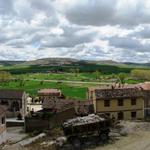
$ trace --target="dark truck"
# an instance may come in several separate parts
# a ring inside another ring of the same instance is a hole
[[[72,119],[71,119],[67,121],[62,124],[63,131],[68,140],[72,144],[76,147],[82,146],[81,145],[81,143],[83,138],[87,138],[93,136],[98,136],[101,141],[103,142],[107,142],[109,138],[110,127],[111,123],[110,124],[110,119],[103,117],[103,118],[98,115],[92,114],[84,117],[79,117]]]

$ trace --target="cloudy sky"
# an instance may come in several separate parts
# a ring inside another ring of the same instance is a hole
[[[55,57],[65,57],[81,59],[100,60],[109,60],[135,62],[150,62],[150,0],[0,0],[0,60],[32,60],[40,58]]]

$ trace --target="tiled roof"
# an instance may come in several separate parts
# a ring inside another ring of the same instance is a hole
[[[0,99],[22,99],[23,93],[25,92],[22,90],[14,90],[4,89],[0,89]]]
[[[44,101],[43,106],[43,108],[47,109],[51,109],[57,111],[55,112],[60,112],[65,110],[66,109],[74,107],[74,102],[70,100],[60,99],[56,99],[58,100],[48,100]]]
[[[144,91],[145,90],[150,90],[150,82],[147,82],[140,84]]]
[[[118,85],[106,87],[94,88],[90,89],[92,88],[89,88],[89,91],[91,91],[95,92],[96,99],[102,99],[117,98],[121,98],[136,97],[141,97],[142,95],[142,87],[138,84],[136,85]]]
[[[42,89],[38,91],[38,94],[41,95],[57,95],[61,94],[61,91],[57,89]]]

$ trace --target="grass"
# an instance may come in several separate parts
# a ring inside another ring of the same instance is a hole
[[[16,74],[37,73],[46,73],[52,71],[69,72],[73,69],[74,70],[78,69],[81,72],[94,72],[98,70],[104,74],[109,74],[113,73],[117,74],[121,72],[128,73],[130,73],[133,68],[129,67],[115,66],[111,65],[99,64],[90,64],[79,63],[75,64],[59,66],[42,66],[38,65],[30,66],[22,66],[18,65],[14,66],[9,66],[1,67],[0,70],[8,71],[12,74]]]
[[[125,83],[131,84],[135,84],[141,82],[145,82],[140,80],[130,79],[130,71],[135,68],[129,67],[117,66],[109,65],[102,65],[104,64],[99,65],[95,64],[84,64],[80,63],[82,64],[67,65],[61,66],[18,66],[20,65],[12,66],[0,66],[0,70],[4,70],[10,72],[13,76],[13,78],[18,78],[25,79],[25,85],[21,87],[20,85],[20,81],[12,81],[7,84],[0,84],[0,88],[11,89],[22,89],[29,93],[32,96],[37,96],[37,92],[39,89],[46,88],[56,88],[61,89],[63,94],[68,98],[73,99],[79,99],[83,100],[86,99],[86,91],[87,87],[91,86],[91,85],[87,83],[81,84],[63,83],[45,82],[44,80],[62,80],[75,81],[96,82],[105,82],[103,83],[117,82],[119,73],[126,73],[128,77],[127,78],[129,79],[125,79]],[[100,79],[96,79],[96,75],[93,73],[98,70],[101,74],[99,78]],[[79,69],[79,73],[71,72],[70,70],[73,69]],[[43,80],[43,85],[40,80],[39,82],[31,79],[36,79]],[[49,73],[52,71],[57,72],[57,71],[60,73]]]
[[[1,83],[0,88],[7,89],[22,89],[24,90],[32,96],[37,96],[37,92],[39,89],[48,88],[55,88],[60,89],[65,96],[69,99],[85,100],[86,98],[86,93],[87,87],[94,86],[98,85],[96,84],[91,84],[86,82],[96,82],[101,83],[99,82],[109,83],[116,82],[117,78],[117,76],[116,74],[104,75],[106,74],[101,74],[99,79],[96,79],[94,74],[92,73],[68,73],[64,72],[66,73],[33,73],[27,74],[13,75],[13,78],[19,78],[24,79],[25,84],[23,85],[25,86],[20,86],[20,82],[19,80],[13,81],[8,82],[10,83],[2,84]],[[145,82],[141,80],[137,80],[130,78],[129,79],[130,75],[129,73],[128,76],[126,80],[125,79],[125,83],[132,84],[140,83],[141,82]],[[86,81],[83,83],[67,83],[59,82],[59,80],[79,81]],[[57,80],[58,82],[43,81],[46,80]],[[34,80],[37,79],[41,80],[42,81]]]
[[[18,81],[12,81],[6,84],[2,84],[1,83],[0,88],[7,89],[22,89],[24,90],[32,96],[36,96],[37,95],[37,91],[40,89],[45,88],[56,88],[61,89],[63,94],[68,98],[73,99],[78,99],[82,100],[86,99],[86,89],[87,89],[86,87],[74,86],[69,85],[65,84],[61,84],[49,82],[44,82],[42,85],[41,82],[37,81],[25,81],[25,85],[22,87],[20,87],[20,82]]]
[[[63,80],[78,81],[96,81],[95,75],[91,73],[77,73],[79,74],[73,73],[60,73],[62,74],[54,73],[36,73],[32,74],[32,73],[30,74],[26,74],[13,76],[17,78],[20,77],[27,79],[34,79],[49,80],[47,79],[52,80]]]

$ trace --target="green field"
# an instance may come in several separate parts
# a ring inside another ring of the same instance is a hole
[[[4,84],[2,84],[1,83],[0,88],[7,89],[22,89],[29,93],[31,96],[35,96],[37,95],[37,91],[40,89],[45,88],[56,88],[61,89],[63,94],[68,98],[76,99],[80,99],[82,100],[86,99],[86,89],[87,89],[86,87],[74,86],[68,85],[63,83],[59,83],[45,82],[41,85],[42,84],[38,81],[25,81],[25,83],[23,87],[20,87],[20,83],[17,81],[12,81],[11,82]]]
[[[129,67],[108,65],[86,64],[73,64],[75,65],[55,66],[2,66],[0,67],[0,71],[6,71],[10,73],[11,73],[13,80],[10,81],[6,83],[2,83],[0,84],[0,88],[7,89],[22,89],[29,93],[32,96],[37,96],[37,92],[39,89],[46,88],[54,88],[61,89],[63,94],[68,98],[71,99],[79,99],[83,100],[86,99],[86,91],[88,87],[93,86],[97,86],[97,83],[104,83],[108,84],[115,83],[119,82],[118,79],[120,73],[121,73],[125,74],[124,83],[134,84],[146,81],[144,80],[137,80],[131,77],[130,73],[135,68]],[[80,82],[82,83],[74,83],[74,81]],[[64,82],[66,81],[71,81],[68,83]],[[23,82],[23,85],[21,85],[21,82]]]

